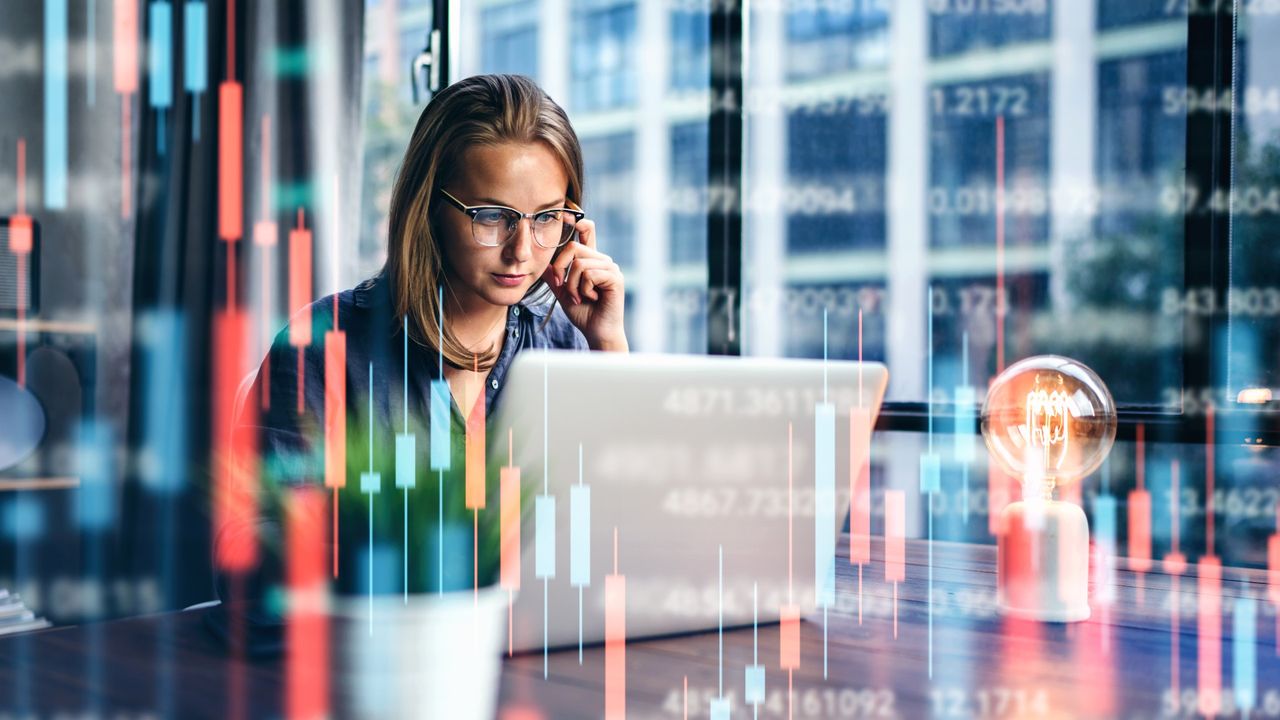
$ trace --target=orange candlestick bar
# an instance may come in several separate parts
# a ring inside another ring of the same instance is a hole
[[[325,487],[340,489],[346,486],[346,334],[342,331],[325,332]]]
[[[25,387],[26,340],[24,327],[28,292],[27,285],[27,260],[32,250],[34,242],[34,227],[32,218],[25,213],[25,189],[26,141],[20,138],[17,143],[17,213],[10,218],[8,247],[10,252],[16,256],[17,334],[17,382],[20,387]]]
[[[861,581],[861,566],[869,563],[871,558],[870,539],[871,504],[869,479],[870,469],[870,445],[874,422],[869,410],[864,403],[863,367],[859,364],[857,406],[850,409],[850,562],[859,566],[859,577]],[[863,312],[859,308],[857,335],[859,363],[863,361]],[[859,596],[861,608],[861,584]]]
[[[1276,516],[1277,532],[1269,537],[1268,544],[1268,598],[1276,607],[1276,655],[1280,657],[1280,503],[1277,503]]]
[[[16,201],[17,213],[10,218],[8,241],[8,250],[15,255],[27,255],[33,250],[33,219],[25,212],[26,160],[26,142],[24,138],[20,138],[17,142],[17,174]],[[21,294],[18,299],[21,304],[24,298]]]
[[[521,510],[520,486],[521,472],[520,467],[505,467],[500,469],[500,503],[501,507],[500,524],[501,543],[500,564],[500,586],[511,591],[519,591],[521,582],[521,551],[520,544],[521,522],[520,514]]]
[[[521,508],[520,487],[521,469],[510,464],[513,460],[512,442],[513,431],[509,428],[509,465],[500,469],[500,586],[509,592],[508,614],[508,655],[513,655],[513,609],[514,593],[520,589],[520,514]]]
[[[794,670],[800,666],[800,609],[793,601],[793,563],[794,543],[793,533],[794,529],[793,464],[793,425],[789,422],[788,427],[788,583],[788,602],[781,607],[779,628],[780,636],[780,665],[782,669]]]
[[[1217,556],[1207,555],[1201,558],[1199,565],[1197,602],[1198,618],[1197,646],[1198,664],[1198,709],[1201,714],[1211,718],[1220,712],[1222,675],[1221,658],[1222,632],[1221,597],[1221,565]]]
[[[905,581],[905,493],[900,490],[885,490],[885,581],[897,583]]]
[[[312,327],[310,305],[312,298],[312,232],[305,227],[305,211],[301,208],[297,209],[297,226],[289,231],[289,310],[295,315],[289,324],[290,331],[289,340],[290,345],[300,348],[309,345],[312,339]]]
[[[1145,425],[1139,424],[1136,429],[1135,456],[1135,467],[1136,487],[1128,496],[1128,521],[1129,525],[1128,548],[1131,570],[1141,573],[1149,572],[1152,566],[1151,533],[1152,515],[1151,498],[1145,487]]]
[[[1271,602],[1280,610],[1280,503],[1277,503],[1276,517],[1277,532],[1271,535],[1268,541],[1268,596]],[[1278,646],[1280,646],[1280,633],[1277,637]],[[1277,617],[1280,617],[1280,612],[1277,612]]]
[[[1179,551],[1180,523],[1179,507],[1178,503],[1180,479],[1180,465],[1176,459],[1171,464],[1170,522],[1171,549],[1163,561],[1163,568],[1166,573],[1179,576],[1186,571],[1187,563],[1186,556]]]
[[[325,333],[325,416],[324,421],[325,469],[324,485],[332,490],[332,574],[335,579],[338,575],[339,536],[338,531],[338,506],[339,490],[346,485],[346,333],[335,329]]]
[[[10,218],[8,241],[8,249],[12,254],[22,256],[28,255],[31,251],[33,246],[34,227],[33,218],[20,212]],[[19,296],[19,302],[25,302],[25,296]]]
[[[248,315],[242,310],[221,310],[213,314],[213,447],[217,471],[214,498],[215,532],[223,533],[216,559],[219,568],[240,572],[250,570],[257,562],[256,536],[258,463],[255,432],[235,432],[236,425],[251,428],[257,424],[257,403],[245,403],[240,418],[234,417],[234,399],[241,380],[249,371],[246,361],[251,327]]]
[[[485,509],[486,459],[486,398],[481,385],[480,391],[475,393],[471,401],[474,403],[467,417],[465,433],[465,508],[476,510]],[[476,371],[478,371],[478,359],[474,359]]]
[[[617,556],[618,551],[617,528],[614,532],[614,573],[605,577],[605,720],[624,720],[626,716],[626,589],[625,576],[619,574]]]
[[[132,205],[131,186],[132,151],[130,142],[132,127],[131,116],[132,96],[139,91],[139,29],[137,0],[115,0],[113,7],[113,85],[116,92],[121,95],[121,218],[130,218]]]
[[[138,66],[139,57],[138,38],[139,31],[138,20],[138,0],[115,0],[113,9],[114,27],[114,34],[112,46],[113,56],[113,85],[116,92],[123,95],[129,95],[137,92],[139,87]]]
[[[243,236],[243,127],[242,123],[243,107],[243,85],[231,80],[219,84],[219,211],[218,238],[231,243]]]
[[[326,613],[325,542],[324,518],[326,498],[319,488],[303,488],[290,490],[289,511],[287,518],[288,565],[287,578],[290,598],[286,629],[286,716],[297,718],[315,718],[328,716],[329,679],[328,669],[329,647],[329,626]]]
[[[896,639],[898,634],[897,611],[897,589],[898,583],[905,581],[905,493],[900,490],[885,490],[885,580],[893,583],[893,634]]]
[[[850,563],[859,565],[868,564],[871,559],[871,542],[870,447],[873,423],[869,409],[859,407],[850,409]]]
[[[1150,494],[1144,489],[1134,489],[1128,495],[1128,521],[1129,525],[1128,544],[1128,553],[1130,560],[1130,567],[1133,571],[1143,573],[1150,571],[1152,564],[1151,518],[1152,514]]]
[[[792,670],[800,668],[801,658],[800,649],[801,645],[800,628],[800,607],[793,605],[785,605],[781,607],[779,628],[780,636],[780,669]]]

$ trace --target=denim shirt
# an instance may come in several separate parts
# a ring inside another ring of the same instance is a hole
[[[429,417],[431,381],[441,379],[439,352],[405,339],[403,323],[392,308],[390,282],[380,274],[350,289],[315,302],[291,319],[291,324],[311,320],[311,343],[300,349],[290,344],[290,327],[279,332],[244,404],[266,397],[257,419],[242,414],[242,423],[260,426],[260,446],[264,459],[309,455],[309,461],[287,473],[296,477],[323,475],[322,458],[317,456],[316,440],[323,438],[325,410],[325,346],[331,341],[335,306],[338,330],[346,335],[345,401],[349,416],[367,419],[371,407],[377,427],[403,430],[405,412],[421,424]],[[501,350],[484,381],[487,416],[492,416],[503,392],[508,371],[518,352],[531,348],[588,350],[587,341],[559,307],[522,302],[509,307]],[[465,429],[465,418],[455,402],[450,402],[454,438]]]
[[[389,280],[380,274],[351,289],[318,300],[292,316],[290,324],[276,336],[247,394],[238,402],[237,443],[251,436],[262,462],[260,503],[284,486],[323,485],[325,474],[326,348],[337,339],[334,328],[345,335],[345,390],[348,467],[356,466],[367,450],[356,441],[370,426],[385,489],[395,472],[390,441],[396,433],[416,430],[420,449],[424,448],[433,380],[442,379],[439,352],[406,339],[403,322],[393,310]],[[264,602],[283,577],[283,532],[277,515],[263,506],[251,522],[230,523],[215,530],[215,554],[237,544],[237,534],[252,533],[250,542],[261,548],[257,567],[237,585],[248,622],[250,651],[259,655],[279,652],[281,616]],[[520,351],[531,348],[588,350],[587,341],[559,307],[523,302],[509,307],[501,350],[485,379],[486,418],[491,416],[501,398],[510,365]],[[215,588],[224,602],[221,611],[208,615],[209,626],[225,638],[227,625],[228,578],[215,571]],[[459,452],[467,421],[455,402],[450,401],[452,453]],[[359,483],[357,471],[347,470],[346,483]],[[309,342],[291,345],[293,334]]]

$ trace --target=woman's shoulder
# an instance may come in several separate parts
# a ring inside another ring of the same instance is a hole
[[[379,324],[390,324],[390,295],[380,274],[363,281],[357,285],[322,297],[302,307],[293,310],[286,325],[276,337],[276,342],[291,345],[310,345],[323,340],[325,333],[337,329],[349,333],[358,333]]]

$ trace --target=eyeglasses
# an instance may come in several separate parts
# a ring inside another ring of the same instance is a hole
[[[542,248],[553,249],[565,245],[573,238],[577,222],[586,216],[584,212],[568,208],[555,208],[532,213],[523,213],[510,207],[495,205],[484,205],[468,206],[441,188],[440,193],[456,208],[470,217],[473,240],[484,247],[498,247],[514,236],[520,220],[530,218],[534,241]]]

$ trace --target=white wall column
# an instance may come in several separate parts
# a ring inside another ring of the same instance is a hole
[[[929,233],[927,208],[929,173],[926,65],[928,61],[927,11],[924,2],[894,2],[890,17],[890,44],[889,65],[891,116],[888,124],[887,199],[888,204],[886,361],[892,372],[888,399],[917,402],[926,398],[927,328],[927,294],[929,264]],[[887,487],[906,491],[907,508],[920,508],[917,451],[923,449],[924,437],[919,434],[893,434],[893,451],[886,459]],[[919,536],[920,514],[909,512],[906,522],[908,535]]]
[[[1063,269],[1067,267],[1067,242],[1087,236],[1092,230],[1089,200],[1095,184],[1097,101],[1097,67],[1094,50],[1096,21],[1095,3],[1055,2],[1053,6],[1053,66],[1051,84],[1050,125],[1050,178],[1052,199],[1049,242],[1050,306],[1053,313],[1069,313],[1071,301]]]
[[[563,107],[569,108],[569,51],[572,40],[572,26],[570,0],[540,0],[538,15],[540,25],[537,36],[538,72],[537,81],[550,97]]]
[[[891,116],[888,124],[887,199],[888,204],[887,253],[887,360],[894,373],[888,396],[895,400],[918,401],[924,398],[926,361],[926,301],[929,247],[927,207],[928,187],[928,132],[926,68],[927,58],[927,14],[923,3],[894,3],[890,21],[890,86]]]
[[[668,207],[670,182],[670,123],[665,105],[669,73],[670,35],[667,4],[659,2],[638,2],[637,57],[632,59],[639,69],[635,131],[635,177],[642,180],[634,191],[634,270],[627,278],[628,287],[634,293],[635,331],[633,349],[659,353],[666,349],[665,296],[670,268]]]
[[[746,50],[748,55],[744,109],[759,108],[758,112],[744,115],[747,156],[743,159],[744,235],[748,243],[743,255],[747,263],[743,275],[745,281],[743,307],[745,333],[743,355],[776,357],[783,354],[787,307],[786,258],[786,225],[782,199],[787,182],[787,112],[781,100],[784,86],[785,4],[761,3],[749,17],[750,34]]]

